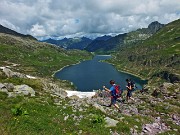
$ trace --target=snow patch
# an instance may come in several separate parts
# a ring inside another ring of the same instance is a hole
[[[2,70],[6,67],[0,67],[1,70],[2,68]]]
[[[95,95],[95,92],[87,92],[73,91],[68,91],[67,89],[66,93],[67,91],[67,96],[69,97],[74,95],[79,97],[80,98],[89,98]]]
[[[31,79],[35,79],[37,78],[29,75],[26,75],[26,77]]]

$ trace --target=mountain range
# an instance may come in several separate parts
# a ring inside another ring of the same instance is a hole
[[[53,44],[69,49],[77,49],[84,50],[82,49],[89,51],[89,52],[104,53],[110,52],[115,50],[119,47],[125,45],[131,44],[135,44],[138,42],[140,42],[150,37],[164,26],[164,24],[160,24],[160,23],[156,21],[149,24],[148,28],[136,29],[138,30],[134,31],[128,33],[120,34],[114,37],[109,36],[105,35],[101,37],[97,37],[96,39],[92,40],[88,38],[83,37],[81,38],[65,38],[61,40],[49,39],[42,41],[45,42]]]
[[[93,40],[86,37],[82,37],[70,38],[65,38],[60,40],[52,39],[50,38],[46,40],[42,40],[42,42],[45,42],[53,44],[67,49],[76,49],[83,50],[93,42],[93,43],[105,41],[111,38],[111,36],[110,36],[105,35],[101,37],[97,37],[97,38]]]
[[[147,27],[149,28],[144,28],[133,31],[128,33],[120,34],[105,41],[96,42],[96,41],[93,42],[86,47],[85,50],[95,52],[106,52],[113,51],[122,46],[132,44],[137,44],[135,43],[140,42],[146,39],[152,35],[164,26],[164,24],[160,24],[160,23],[156,21],[157,22],[153,22]]]
[[[45,40],[41,41],[44,42],[45,42],[57,45],[57,46],[62,47],[68,49],[75,49],[84,50],[84,48],[86,48],[88,44],[92,42],[92,40],[88,38],[84,37],[80,38],[65,38],[60,40],[50,39],[52,38]]]

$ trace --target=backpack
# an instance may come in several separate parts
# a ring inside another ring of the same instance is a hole
[[[122,92],[120,88],[120,85],[116,85],[114,86],[115,90],[115,95],[117,98],[121,97]]]
[[[137,88],[137,87],[134,81],[131,81],[130,83],[132,88],[135,88],[133,89]]]

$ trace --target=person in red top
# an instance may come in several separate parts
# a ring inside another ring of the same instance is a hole
[[[111,105],[112,105],[116,106],[114,107],[117,108],[120,113],[121,111],[118,105],[116,104],[117,98],[115,90],[115,85],[116,85],[114,80],[110,80],[110,84],[112,85],[110,89],[109,89],[104,86],[103,87],[104,90],[110,92],[111,94],[111,102],[109,106],[107,107],[111,107]]]

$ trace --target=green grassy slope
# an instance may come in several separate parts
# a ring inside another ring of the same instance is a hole
[[[15,63],[20,65],[18,66],[17,66],[13,69],[24,73],[33,75],[42,76],[48,76],[52,75],[54,71],[61,69],[61,68],[70,64],[74,64],[80,61],[85,59],[89,59],[92,57],[91,54],[84,51],[80,51],[76,50],[68,51],[65,50],[46,43],[41,43],[34,40],[26,39],[20,37],[16,37],[9,35],[4,34],[0,34],[0,64],[1,66],[12,65],[9,63]]]
[[[125,70],[132,73],[140,76],[147,79],[147,78],[151,78],[153,76],[161,77],[159,76],[165,77],[164,73],[171,75],[177,79],[177,75],[179,78],[180,70],[180,39],[180,19],[166,25],[165,26],[165,27],[160,30],[155,34],[141,43],[131,46],[126,46],[119,49],[113,56],[113,58],[110,62],[116,65],[117,68],[121,70]]]

